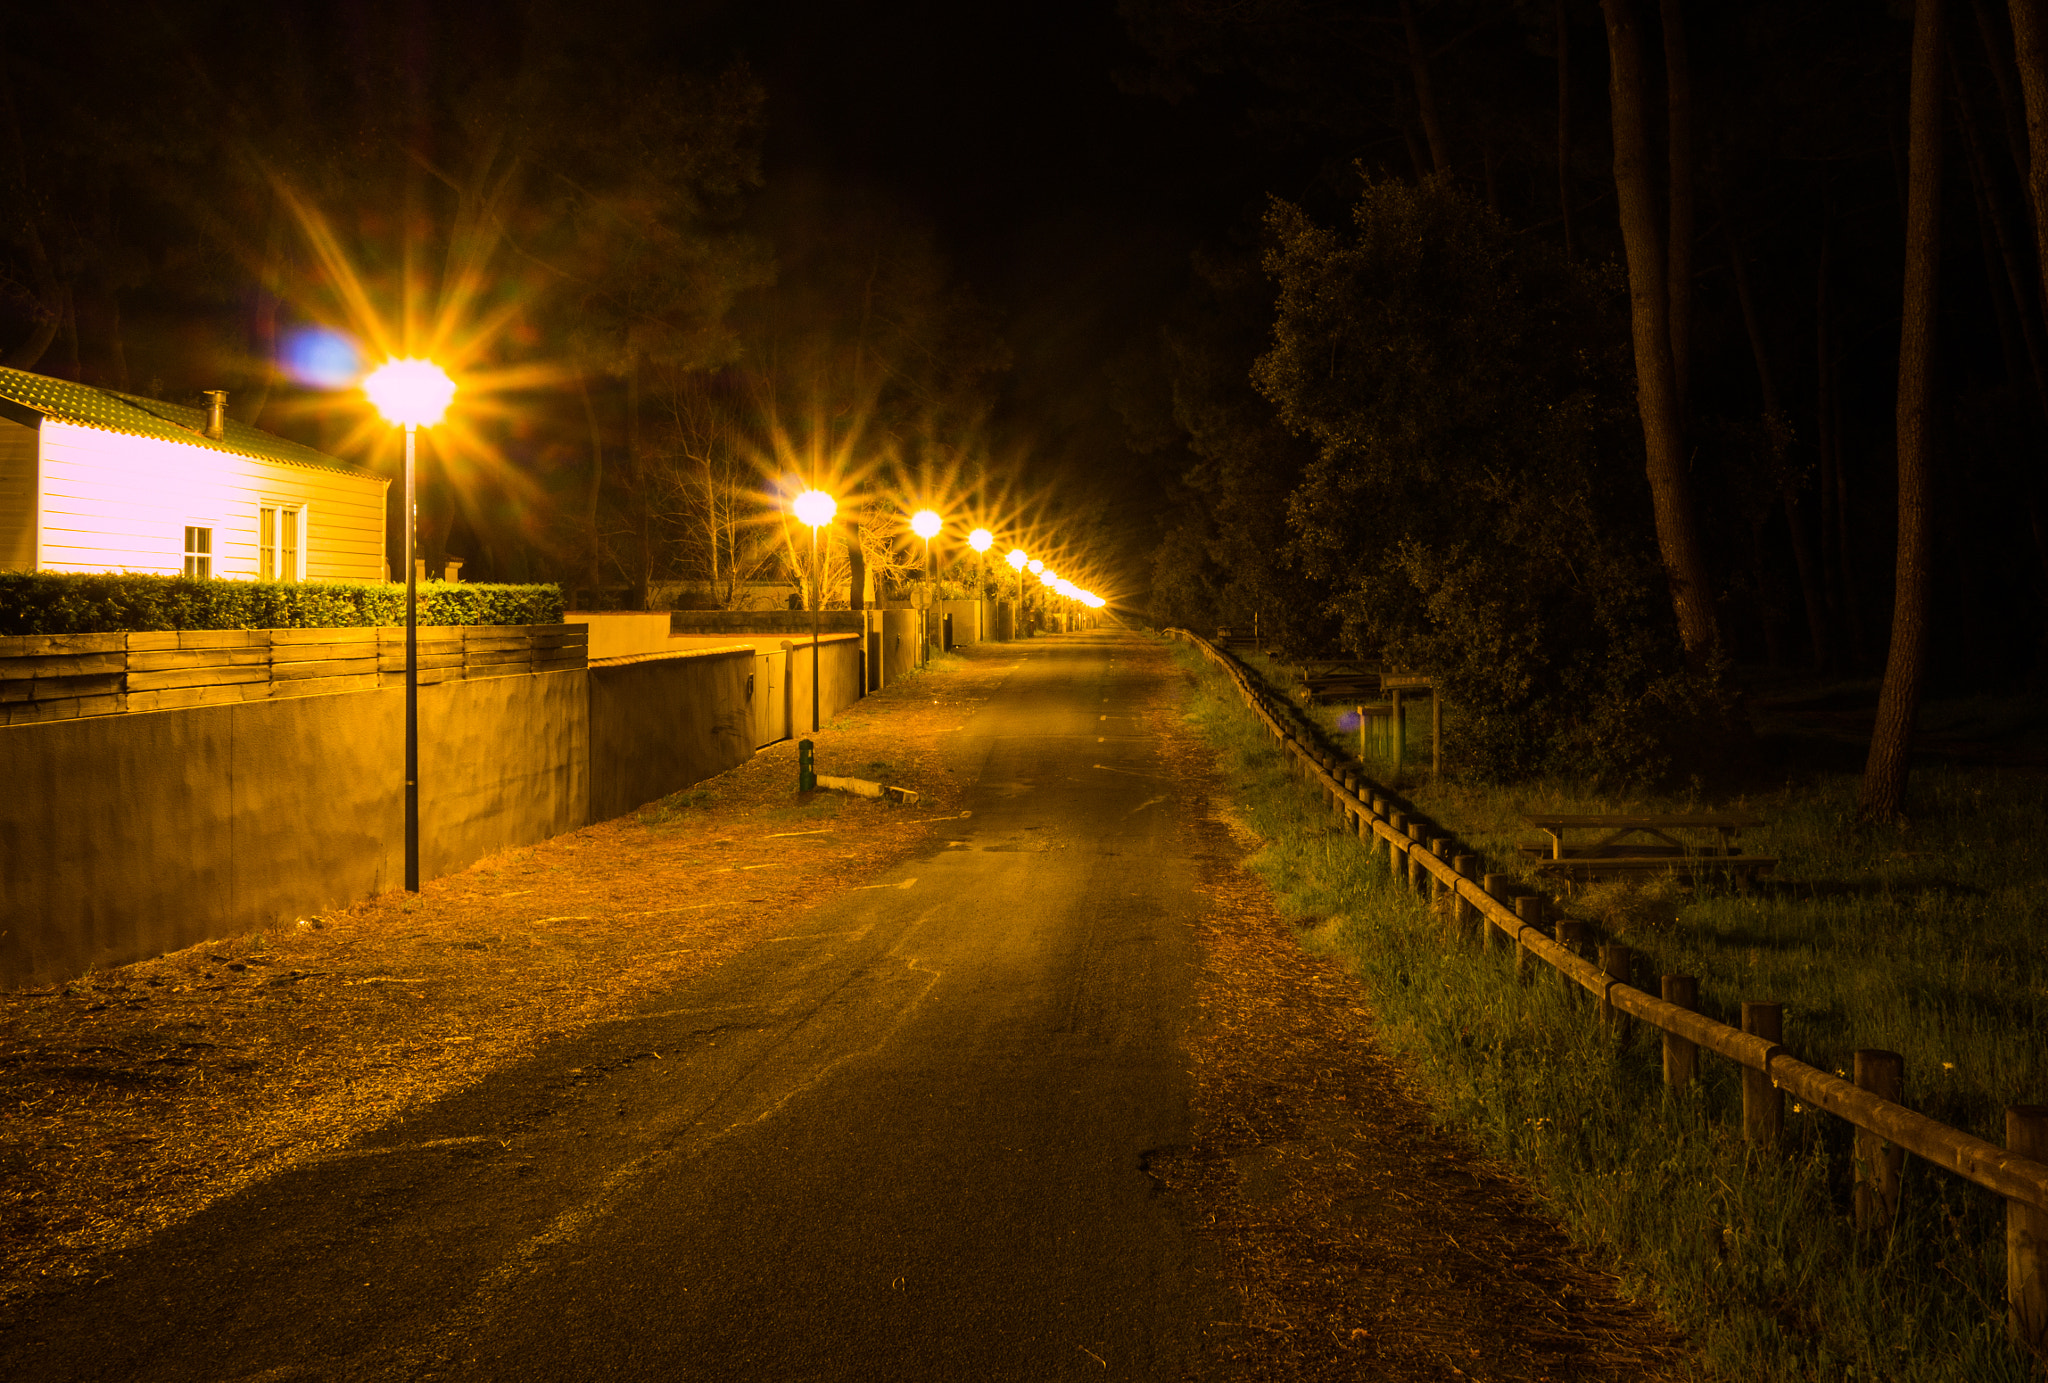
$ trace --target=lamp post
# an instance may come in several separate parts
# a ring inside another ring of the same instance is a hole
[[[813,621],[812,693],[813,734],[820,730],[820,670],[819,647],[821,636],[822,574],[818,564],[818,529],[831,521],[836,513],[836,502],[829,494],[815,489],[809,489],[799,494],[792,505],[796,516],[811,529],[811,557]]]
[[[1041,576],[1045,570],[1045,564],[1042,559],[1033,558],[1029,560],[1027,566],[1030,573],[1035,576]],[[1023,584],[1020,578],[1020,592]],[[1024,597],[1020,593],[1020,601]]]
[[[922,509],[913,514],[911,525],[913,532],[925,540],[927,596],[923,637],[924,648],[921,663],[928,664],[929,656],[931,607],[935,600],[935,572],[933,568],[931,541],[941,530],[944,522],[934,510]]]
[[[985,607],[987,595],[987,554],[993,542],[993,535],[985,528],[977,527],[969,535],[968,542],[971,549],[978,555],[980,570],[976,594],[977,616],[977,642],[985,636]]]
[[[419,886],[418,742],[417,703],[417,615],[415,437],[417,428],[441,422],[457,388],[441,367],[425,359],[405,358],[388,362],[363,380],[364,392],[388,423],[404,427],[404,553],[406,592],[404,861],[404,888],[417,893]]]
[[[1024,615],[1024,572],[1029,556],[1021,549],[1012,549],[1007,555],[1006,561],[1018,574],[1019,603],[1012,633],[1013,638],[1023,638],[1022,624]]]
[[[1051,591],[1059,578],[1053,570],[1048,567],[1044,567],[1041,562],[1038,566],[1038,574],[1042,588],[1046,591]],[[1043,607],[1049,617],[1050,611],[1049,596],[1042,595]]]

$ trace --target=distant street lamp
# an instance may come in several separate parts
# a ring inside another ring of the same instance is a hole
[[[797,518],[811,528],[811,553],[813,624],[812,690],[813,734],[820,730],[820,674],[819,645],[821,637],[822,575],[818,561],[818,529],[832,520],[836,513],[836,502],[829,494],[812,488],[799,494],[792,505]]]
[[[406,590],[404,865],[404,888],[417,893],[419,886],[418,744],[417,703],[417,637],[415,435],[417,427],[434,425],[443,419],[457,388],[442,368],[426,359],[404,358],[387,362],[362,381],[365,394],[387,422],[404,427],[404,562]]]
[[[921,663],[928,663],[931,638],[931,608],[935,601],[935,575],[931,545],[931,540],[942,530],[943,520],[934,510],[921,509],[912,516],[911,530],[925,541],[927,598],[925,603],[923,640],[924,654]]]

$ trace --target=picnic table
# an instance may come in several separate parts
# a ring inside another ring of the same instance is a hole
[[[1523,822],[1547,835],[1548,843],[1520,845],[1523,856],[1537,860],[1537,872],[1559,874],[1578,881],[1660,871],[1723,872],[1741,884],[1776,865],[1776,858],[1744,854],[1737,841],[1743,829],[1765,823],[1741,813],[1628,813],[1582,814],[1522,811]],[[1591,842],[1571,840],[1571,832],[1604,832]]]

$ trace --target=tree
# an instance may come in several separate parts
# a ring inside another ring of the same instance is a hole
[[[1352,650],[1437,677],[1460,718],[1457,752],[1467,764],[1504,777],[1557,767],[1619,776],[1653,774],[1670,762],[1679,728],[1711,724],[1712,701],[1656,618],[1656,559],[1638,515],[1646,497],[1632,455],[1627,371],[1611,301],[1619,286],[1596,268],[1572,265],[1559,250],[1518,236],[1477,201],[1440,178],[1416,187],[1368,181],[1345,229],[1324,228],[1285,202],[1274,205],[1267,267],[1280,287],[1272,346],[1254,376],[1283,421],[1316,449],[1286,505],[1291,555]]]
[[[1674,361],[1670,282],[1657,220],[1649,158],[1641,42],[1631,0],[1602,0],[1609,41],[1615,188],[1628,269],[1639,409],[1656,532],[1681,640],[1695,667],[1704,667],[1720,642],[1705,559],[1699,540],[1682,433],[1680,388]],[[1685,172],[1674,169],[1674,188]],[[1674,234],[1687,234],[1690,227],[1674,227]]]
[[[1933,377],[1934,321],[1939,282],[1943,67],[1942,0],[1916,0],[1912,41],[1905,266],[1897,389],[1898,537],[1891,640],[1859,802],[1862,820],[1890,823],[1901,819],[1913,730],[1920,704],[1925,666],[1932,555],[1931,486],[1928,431]]]

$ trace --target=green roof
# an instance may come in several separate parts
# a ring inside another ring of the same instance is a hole
[[[46,418],[102,430],[163,439],[266,460],[364,475],[369,473],[325,453],[256,428],[228,419],[221,440],[205,436],[205,410],[62,380],[0,366],[0,411],[13,413],[23,409]]]

